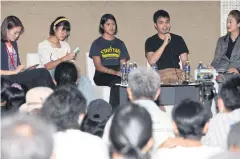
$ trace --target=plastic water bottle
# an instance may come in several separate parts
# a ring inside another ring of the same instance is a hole
[[[127,83],[127,67],[126,63],[123,63],[121,67],[121,85],[126,85]]]
[[[190,67],[190,62],[188,61],[186,61],[186,63],[184,67],[185,80],[186,82],[190,82],[190,70],[191,72]]]
[[[137,67],[137,63],[135,61],[133,64],[133,69],[136,69]]]
[[[128,75],[134,68],[132,63],[129,63],[128,70]]]
[[[154,69],[156,71],[158,71],[158,67],[156,63],[151,66],[153,70]]]
[[[204,69],[204,67],[202,61],[199,61],[199,64],[197,68],[197,69],[201,70],[199,69]]]

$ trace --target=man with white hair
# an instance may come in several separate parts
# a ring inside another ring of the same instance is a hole
[[[150,114],[153,121],[153,134],[154,142],[153,149],[157,149],[158,147],[162,146],[165,141],[170,137],[173,137],[174,135],[171,124],[171,120],[167,115],[165,112],[161,111],[159,107],[154,101],[157,100],[160,94],[160,77],[158,73],[154,70],[150,68],[145,67],[141,67],[134,70],[129,74],[128,81],[128,86],[127,90],[128,96],[131,102],[139,104],[140,106],[145,108]],[[109,134],[109,130],[111,123],[111,119],[110,119],[107,124],[104,132],[103,139],[108,142]]]

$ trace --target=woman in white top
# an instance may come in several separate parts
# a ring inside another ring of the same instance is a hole
[[[75,56],[75,53],[71,53],[71,50],[69,44],[64,40],[67,39],[70,34],[70,28],[71,30],[70,22],[64,17],[58,17],[51,23],[50,27],[49,38],[39,43],[38,48],[38,52],[41,64],[44,67],[48,70],[52,70],[60,63],[64,61],[73,60]]]
[[[50,26],[49,38],[45,40],[38,44],[38,51],[39,57],[42,67],[44,67],[48,70],[49,70],[53,78],[54,76],[54,71],[57,65],[65,61],[70,61],[74,60],[75,56],[75,53],[71,52],[70,46],[69,45],[65,40],[69,37],[70,33],[71,27],[70,23],[66,17],[60,16],[53,21]],[[87,77],[83,76],[81,76],[77,84],[79,89],[84,95],[87,100],[87,103],[92,102],[90,101],[94,98],[93,95],[93,89],[91,83],[91,82]]]

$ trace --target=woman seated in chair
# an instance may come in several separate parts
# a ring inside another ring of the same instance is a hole
[[[70,23],[67,18],[60,16],[53,21],[50,26],[50,30],[48,39],[45,40],[38,44],[38,51],[39,57],[42,67],[44,67],[49,71],[53,78],[54,78],[54,74],[56,66],[57,66],[61,63],[66,61],[70,61],[74,62],[74,60],[76,55],[73,51],[72,53],[70,46],[65,40],[69,37],[70,33],[71,27]],[[88,100],[89,102],[94,98],[92,93],[91,93],[93,90],[91,82],[86,76],[81,76],[78,81],[77,85],[79,90],[83,93]]]
[[[107,86],[112,87],[110,95],[110,103],[114,106],[115,104],[115,106],[119,104],[119,102],[112,98],[111,97],[115,96],[119,96],[118,89],[116,89],[116,92],[112,90],[115,83],[120,83],[121,79],[120,67],[123,63],[128,61],[130,58],[126,47],[123,41],[122,41],[114,36],[117,34],[118,29],[117,24],[115,17],[111,14],[106,14],[101,17],[99,28],[99,32],[101,36],[95,40],[93,42],[90,49],[89,57],[93,59],[94,64],[96,68],[95,74],[93,79],[96,85],[101,86]],[[116,101],[116,104],[111,102]]]
[[[2,23],[1,28],[1,66],[0,75],[9,80],[13,83],[18,83],[23,84],[30,88],[38,86],[45,86],[49,87],[54,88],[54,84],[51,77],[49,73],[46,69],[40,68],[42,69],[34,69],[22,72],[20,71],[24,70],[24,65],[21,65],[18,49],[17,42],[16,42],[24,31],[24,27],[22,23],[18,17],[14,16],[7,16]]]
[[[48,69],[53,77],[55,67],[62,62],[67,61],[74,60],[75,56],[75,53],[71,52],[70,46],[69,45],[65,40],[69,37],[71,28],[70,23],[65,17],[58,17],[51,23],[50,28],[49,35],[48,39],[45,40],[38,44],[38,53],[39,57],[42,67],[46,67],[47,71]]]
[[[218,40],[214,58],[211,64],[211,66],[215,69],[220,72],[224,72],[235,74],[239,74],[240,70],[240,21],[240,11],[238,10],[232,10],[229,14],[227,20],[227,29],[228,33],[224,36],[219,38]]]

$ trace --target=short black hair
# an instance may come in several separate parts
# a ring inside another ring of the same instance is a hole
[[[65,85],[58,87],[46,100],[43,105],[43,107],[41,111],[42,116],[55,124],[59,132],[60,131],[64,131],[68,129],[79,129],[80,127],[79,122],[78,124],[80,114],[85,114],[86,110],[86,100],[82,93],[80,92],[76,86],[70,85]]]
[[[118,31],[118,28],[117,23],[115,17],[111,14],[105,14],[101,17],[99,27],[99,32],[102,36],[104,34],[104,30],[103,26],[106,22],[108,19],[109,21],[109,19],[114,21],[116,26],[115,32],[114,35],[116,35]]]
[[[7,39],[7,30],[13,29],[15,27],[21,27],[21,33],[20,33],[21,35],[24,31],[24,27],[21,21],[18,17],[11,15],[12,16],[7,16],[3,21],[1,25],[1,39],[2,41],[6,41]]]
[[[65,30],[69,32],[70,32],[71,28],[70,22],[67,20],[63,20],[59,22],[57,22],[61,19],[65,19],[67,18],[63,16],[59,16],[61,17],[58,17],[51,23],[50,28],[49,34],[50,36],[54,36],[55,35],[54,28],[55,26],[56,28],[56,29],[61,26],[63,26],[63,30]],[[68,33],[67,38],[69,35]]]
[[[203,105],[198,102],[192,101],[188,99],[187,99],[185,100],[184,100],[178,105],[174,107],[172,113],[172,117],[177,126],[179,133],[180,136],[186,138],[194,138],[200,140],[203,134],[203,130],[205,125],[208,121],[210,118],[210,117]]]
[[[18,112],[20,106],[26,102],[26,99],[25,98],[27,90],[23,89],[21,84],[20,86],[19,84],[20,88],[18,88],[11,86],[5,89],[3,93],[1,94],[2,98],[6,101],[6,105],[5,107],[7,111],[7,114],[12,113]]]
[[[74,63],[72,62],[63,62],[59,64],[58,64],[55,69],[54,76],[54,78],[58,86],[66,84],[71,84],[75,85],[78,79],[78,72],[76,67]]]
[[[123,158],[139,158],[139,156],[143,156],[145,155],[141,153],[141,149],[146,145],[151,138],[152,136],[152,120],[150,115],[148,111],[144,108],[136,104],[128,104],[126,105],[120,106],[113,117],[112,122],[110,129],[110,138],[112,145],[112,152],[117,152],[123,155]]]
[[[166,18],[168,18],[170,21],[170,17],[168,12],[164,10],[159,10],[155,12],[153,16],[153,22],[156,23],[157,23],[157,19],[161,17]]]
[[[228,80],[224,83],[223,84],[220,90],[219,95],[219,96],[223,101],[225,107],[228,111],[232,111],[236,109],[240,108],[240,76],[238,75],[236,75]]]
[[[2,76],[1,77],[1,99],[3,99],[2,96],[2,94],[5,90],[11,86],[11,81],[7,79]]]

